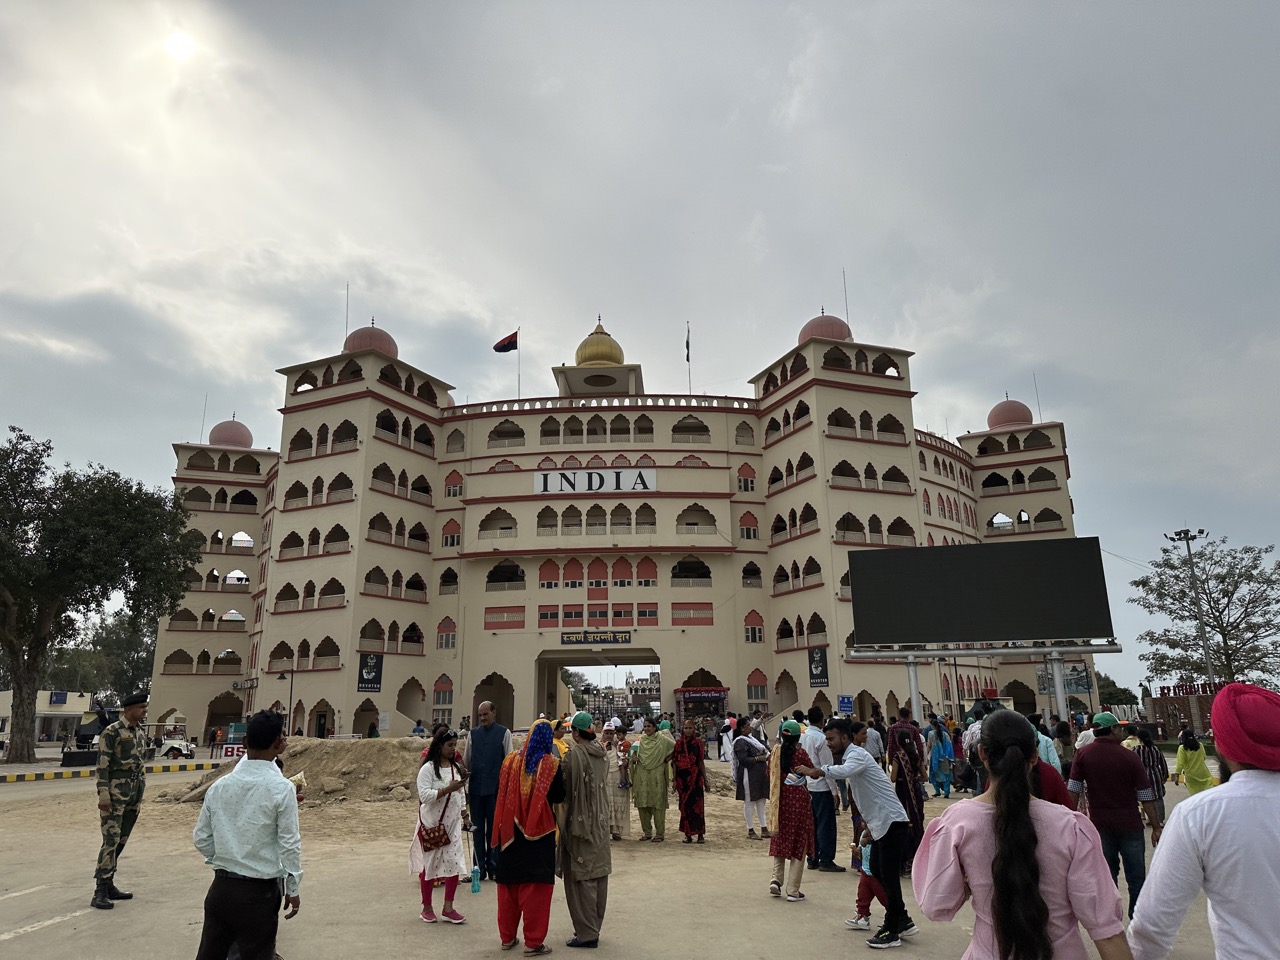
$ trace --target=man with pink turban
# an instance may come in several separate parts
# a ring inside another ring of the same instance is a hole
[[[1274,960],[1280,947],[1280,911],[1276,907],[1280,881],[1280,696],[1269,690],[1244,683],[1230,683],[1217,693],[1210,718],[1220,762],[1221,786],[1200,793],[1175,805],[1158,845],[1128,935],[1135,960],[1161,960],[1168,957],[1189,904],[1203,888],[1208,900],[1208,915],[1217,960]]]

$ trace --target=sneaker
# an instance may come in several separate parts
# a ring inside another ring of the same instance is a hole
[[[437,923],[437,917],[432,908],[424,908],[419,916],[421,920],[426,923]]]
[[[794,894],[788,893],[786,897],[786,902],[800,902],[806,899],[804,892],[798,892]]]
[[[847,926],[853,929],[865,930],[869,930],[870,926],[870,916],[856,916],[845,921]]]
[[[761,828],[760,835],[760,839],[771,839],[772,835],[766,826]]]
[[[769,887],[769,894],[774,897],[782,897],[782,889],[780,884],[776,881],[771,881]]]
[[[899,937],[912,937],[918,934],[920,930],[914,922],[908,921],[907,927],[899,931]]]
[[[444,910],[441,915],[443,919],[453,924],[462,924],[466,922],[466,918],[455,910]]]
[[[760,839],[756,832],[753,828],[749,828],[748,833],[748,838],[754,840]]]
[[[883,927],[876,935],[866,941],[867,945],[874,949],[885,949],[894,948],[902,946],[902,941],[899,936],[887,927]]]
[[[816,868],[820,872],[827,872],[842,873],[846,872],[846,868],[833,862],[831,863],[821,864]]]

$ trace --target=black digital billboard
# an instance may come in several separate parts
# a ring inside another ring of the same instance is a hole
[[[898,644],[948,645],[966,643],[1110,638],[1114,635],[1098,541],[1095,537],[909,549],[859,550],[849,552],[850,588],[853,612],[855,646]]]

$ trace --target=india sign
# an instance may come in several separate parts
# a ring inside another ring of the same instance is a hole
[[[534,473],[534,493],[539,494],[579,494],[649,492],[656,490],[656,470],[651,468],[637,469],[633,468],[556,471],[539,471]]]

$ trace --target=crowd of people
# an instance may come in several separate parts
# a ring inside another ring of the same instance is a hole
[[[1169,956],[1186,911],[1199,891],[1208,896],[1210,925],[1218,958],[1272,958],[1279,939],[1280,831],[1270,830],[1280,778],[1280,695],[1259,687],[1233,682],[1218,694],[1213,705],[1217,776],[1205,761],[1205,747],[1190,730],[1182,731],[1172,778],[1186,778],[1190,794],[1166,816],[1164,792],[1169,766],[1146,729],[1127,730],[1108,712],[1043,724],[1008,709],[972,710],[965,724],[934,716],[919,726],[905,709],[888,727],[877,713],[868,723],[813,711],[781,721],[736,717],[721,747],[743,806],[748,837],[769,841],[769,896],[803,903],[805,869],[836,872],[835,821],[842,810],[853,820],[851,863],[858,883],[848,927],[869,932],[868,947],[885,950],[923,933],[906,908],[902,880],[908,879],[923,918],[949,922],[967,902],[975,915],[967,960],[1079,960],[1087,956],[1081,927],[1103,960],[1160,960]],[[561,880],[572,925],[571,949],[599,946],[607,904],[613,844],[631,838],[631,805],[638,810],[642,842],[662,842],[669,795],[676,796],[683,843],[706,843],[707,736],[697,725],[641,718],[639,734],[618,718],[602,722],[584,711],[558,721],[538,718],[518,746],[486,702],[467,737],[439,724],[430,734],[417,776],[419,807],[407,860],[420,885],[424,923],[466,923],[455,899],[461,877],[494,882],[501,949],[547,955],[553,885]],[[284,716],[264,710],[246,722],[244,760],[209,788],[192,840],[215,874],[207,895],[198,960],[272,960],[281,907],[287,920],[300,912],[303,874],[296,787],[283,777]],[[106,909],[132,896],[114,885],[117,863],[137,816],[143,785],[135,747],[148,704],[142,694],[127,699],[121,721],[104,731],[98,797],[104,825],[93,906]],[[973,792],[925,821],[925,804],[953,790]],[[1147,829],[1154,849],[1149,872],[1145,863]],[[881,923],[871,922],[873,900],[884,910]],[[1117,884],[1124,867],[1127,911]]]

